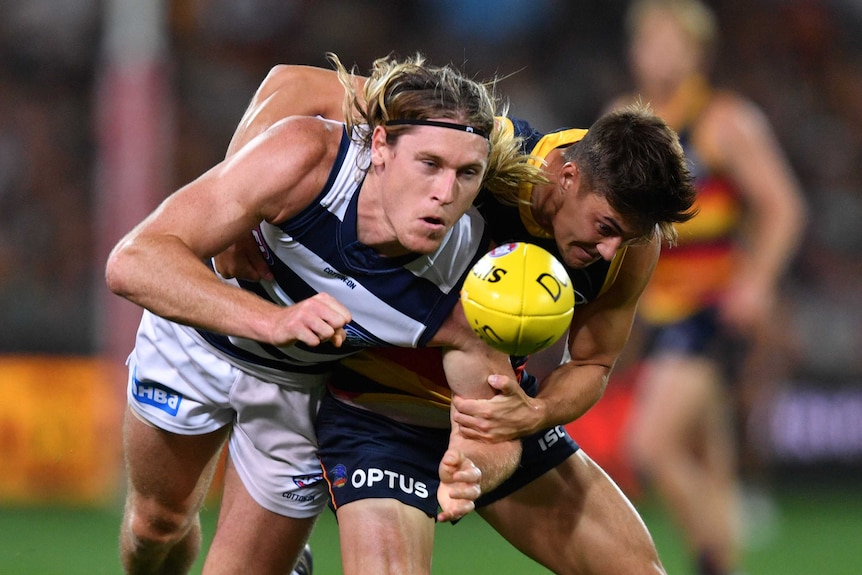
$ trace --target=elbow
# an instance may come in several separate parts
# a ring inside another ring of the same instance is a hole
[[[590,408],[601,400],[609,384],[612,368],[607,366],[601,366],[602,372],[601,376],[594,380],[594,384],[589,394]]]
[[[127,253],[127,249],[121,245],[117,245],[112,251],[107,260],[105,271],[105,281],[106,285],[111,292],[122,297],[128,297],[131,292],[130,288],[129,273],[131,256]]]

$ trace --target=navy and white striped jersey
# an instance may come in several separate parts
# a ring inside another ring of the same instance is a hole
[[[458,221],[434,254],[387,258],[359,242],[357,232],[357,204],[368,163],[368,151],[351,139],[345,129],[338,155],[327,182],[315,201],[294,217],[278,225],[262,223],[254,233],[275,277],[274,281],[252,282],[229,280],[279,305],[290,305],[321,292],[329,293],[350,310],[353,320],[346,326],[347,340],[339,349],[327,343],[313,348],[302,344],[278,347],[250,340],[198,330],[208,343],[244,367],[306,372],[329,369],[323,363],[334,361],[368,347],[418,347],[427,343],[458,301],[460,285],[469,269],[488,249],[484,220],[474,207]]]

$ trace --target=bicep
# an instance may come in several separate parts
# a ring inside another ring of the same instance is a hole
[[[167,198],[151,216],[143,222],[138,231],[139,236],[172,236],[186,244],[194,254],[203,259],[219,253],[246,234],[262,221],[272,221],[290,214],[291,206],[303,206],[307,188],[313,181],[311,167],[319,156],[321,147],[313,144],[318,140],[312,138],[307,146],[298,145],[291,148],[297,150],[285,159],[284,148],[286,141],[298,141],[303,133],[287,125],[284,130],[257,138],[254,143],[235,156],[220,163]]]
[[[455,394],[468,398],[489,398],[494,395],[494,391],[487,382],[488,376],[496,374],[505,375],[511,378],[515,377],[508,355],[495,350],[478,338],[468,325],[459,302],[428,344],[430,346],[438,346],[443,348],[443,367],[449,387]]]
[[[247,209],[246,203],[223,191],[230,184],[219,177],[220,169],[216,167],[168,197],[134,232],[139,241],[163,237],[175,238],[184,244],[201,260],[216,254],[228,246],[245,231],[251,230],[260,219],[257,213]]]
[[[590,310],[585,309],[575,312],[568,342],[569,354],[572,362],[581,365],[600,365],[609,369],[613,366],[622,351],[630,332],[637,305],[629,304],[622,304],[615,306],[603,306]]]

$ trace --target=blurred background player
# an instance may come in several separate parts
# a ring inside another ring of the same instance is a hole
[[[770,323],[783,272],[794,255],[803,230],[805,209],[798,184],[763,114],[753,103],[734,93],[713,88],[706,76],[716,42],[716,21],[709,8],[696,0],[639,0],[632,3],[627,16],[629,38],[628,55],[635,85],[634,93],[618,98],[615,107],[640,99],[650,104],[679,134],[698,184],[697,217],[679,226],[678,246],[664,249],[654,275],[639,305],[639,322],[644,339],[642,372],[629,434],[632,459],[643,478],[654,487],[675,520],[702,574],[731,573],[738,563],[739,486],[732,406],[733,391],[726,385],[735,381],[753,344],[769,338]]]

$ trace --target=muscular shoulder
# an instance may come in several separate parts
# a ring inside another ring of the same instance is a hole
[[[319,152],[329,146],[332,139],[339,140],[343,129],[343,123],[316,117],[300,116],[291,116],[280,119],[264,132],[270,137],[297,142],[295,148],[300,144],[312,153]],[[302,152],[298,149],[297,154]]]
[[[320,116],[339,121],[344,119],[343,110],[345,89],[334,70],[308,66],[283,64],[274,66],[263,81],[255,97],[256,102],[266,106],[268,113],[274,116],[281,113],[283,117],[289,115],[299,115]],[[361,76],[353,76],[353,88],[360,94],[366,78]]]
[[[718,168],[725,167],[734,152],[742,147],[745,143],[763,138],[770,128],[763,112],[754,102],[735,92],[725,90],[716,91],[702,116],[695,134],[696,143],[701,153],[710,164]]]
[[[253,174],[254,193],[258,195],[267,220],[276,223],[296,214],[313,199],[324,185],[332,168],[342,140],[343,124],[312,117],[289,117],[277,122],[254,139],[236,158],[237,169]]]

